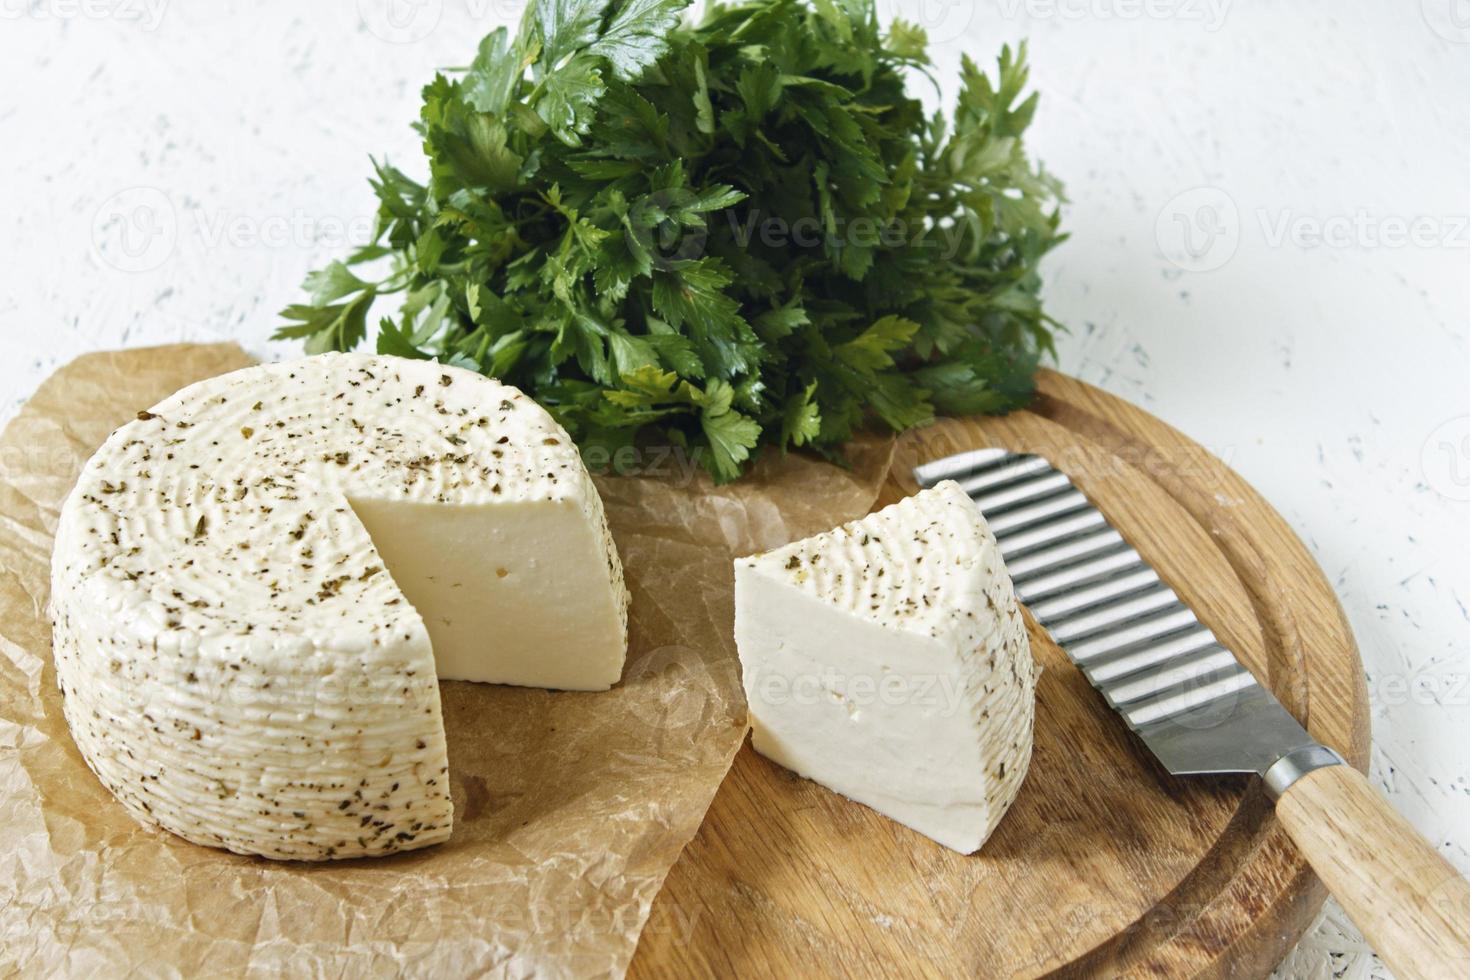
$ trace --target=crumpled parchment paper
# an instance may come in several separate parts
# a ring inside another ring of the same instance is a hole
[[[389,858],[318,864],[275,863],[198,846],[134,823],[87,769],[65,727],[54,675],[46,610],[52,533],[60,506],[87,458],[115,426],[187,383],[246,365],[250,359],[235,345],[179,346],[81,356],[49,379],[0,436],[0,974],[122,976],[276,974],[367,977],[405,974],[582,976],[623,974],[664,875],[695,832],[744,735],[747,723],[733,639],[732,556],[766,549],[862,515],[870,509],[888,466],[892,445],[876,439],[853,446],[851,471],[797,456],[768,455],[748,479],[717,489],[680,459],[646,452],[631,462],[644,476],[598,478],[633,597],[629,661],[621,684],[607,693],[550,692],[452,682],[442,683],[455,813],[454,836],[444,845]]]

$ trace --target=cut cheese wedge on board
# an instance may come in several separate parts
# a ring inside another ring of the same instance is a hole
[[[974,852],[986,841],[1018,793],[1031,755],[1036,670],[1017,602],[994,539],[976,507],[957,484],[949,481],[832,531],[736,562],[736,634],[756,751],[961,853]]]
[[[136,817],[196,842],[275,858],[320,859],[374,855],[426,846],[449,837],[452,817],[438,678],[585,690],[606,689],[619,679],[626,650],[627,593],[598,495],[570,439],[542,408],[516,390],[476,374],[430,362],[357,354],[329,354],[245,369],[187,387],[116,431],[86,466],[61,515],[53,558],[52,613],[57,674],[72,735],[91,768]]]

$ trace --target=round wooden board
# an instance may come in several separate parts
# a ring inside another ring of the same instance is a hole
[[[1262,977],[1282,958],[1314,917],[1326,894],[1278,826],[1255,778],[1172,778],[1163,770],[1029,616],[1032,650],[1045,669],[1038,690],[1033,762],[1019,798],[980,854],[964,857],[742,749],[696,837],[676,864],[655,903],[630,972],[631,977],[749,976],[929,976],[1028,977],[1047,975]],[[1368,752],[1367,699],[1360,662],[1340,607],[1318,567],[1279,515],[1220,461],[1149,414],[1077,380],[1043,371],[1033,408],[1001,418],[947,420],[902,438],[881,505],[917,490],[909,474],[915,463],[978,446],[1042,453],[1070,475],[1201,617],[1321,740],[1364,769]]]

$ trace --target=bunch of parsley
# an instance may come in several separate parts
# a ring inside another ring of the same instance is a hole
[[[353,348],[365,339],[368,311],[380,295],[400,294],[399,314],[378,326],[379,352],[462,365],[521,387],[547,408],[583,447],[611,451],[640,439],[685,447],[720,481],[738,477],[759,445],[808,447],[831,456],[870,417],[900,431],[945,414],[1004,411],[1025,402],[1039,355],[1049,350],[1054,325],[1038,304],[1037,260],[1058,241],[1060,187],[1023,152],[1022,136],[1036,108],[1036,95],[1023,99],[1025,54],[1003,50],[994,81],[965,58],[953,120],[925,113],[904,82],[927,67],[924,32],[900,21],[881,31],[871,0],[757,0],[712,8],[696,26],[682,21],[685,0],[534,0],[514,38],[503,27],[484,39],[469,69],[437,77],[425,89],[418,129],[429,161],[427,184],[375,162],[379,217],[375,243],[307,277],[310,302],[287,308],[278,337],[304,338],[310,352]],[[349,266],[389,266],[383,279],[362,278]]]

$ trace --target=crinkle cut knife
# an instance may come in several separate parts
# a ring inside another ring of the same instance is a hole
[[[1338,753],[1316,741],[1210,631],[1069,479],[1041,457],[983,448],[926,463],[913,471],[921,487],[954,478],[975,500],[994,533],[1020,599],[1110,705],[1173,775],[1256,773],[1261,776],[1280,820],[1306,859],[1401,980],[1470,978],[1470,885]]]

